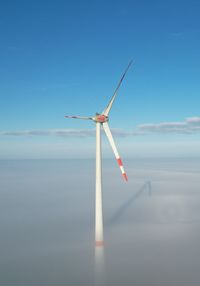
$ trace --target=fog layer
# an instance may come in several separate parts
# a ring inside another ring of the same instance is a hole
[[[199,269],[200,261],[199,239],[200,235],[200,160],[176,159],[162,159],[128,160],[124,162],[129,178],[128,184],[124,182],[116,164],[113,160],[105,160],[103,171],[103,191],[105,236],[104,263],[103,268],[104,284],[111,286],[126,285],[151,286],[187,286],[199,285],[200,277]],[[48,286],[77,285],[95,285],[94,215],[95,185],[95,162],[91,160],[35,160],[27,161],[0,161],[0,227],[1,231],[0,242],[1,255],[0,260],[0,285],[18,286],[37,285]]]

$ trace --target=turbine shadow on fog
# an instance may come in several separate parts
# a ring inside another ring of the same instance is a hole
[[[145,190],[147,190],[150,197],[152,192],[151,189],[151,183],[150,181],[146,181],[142,187],[132,196],[124,203],[118,208],[118,209],[107,222],[106,224],[107,226],[111,226],[116,223],[118,222],[118,221],[132,204],[140,197]]]

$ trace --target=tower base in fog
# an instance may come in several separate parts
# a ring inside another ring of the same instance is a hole
[[[95,241],[95,247],[104,247],[104,241]]]

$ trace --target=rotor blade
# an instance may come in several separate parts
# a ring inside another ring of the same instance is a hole
[[[120,157],[115,144],[113,137],[108,124],[106,121],[104,124],[103,122],[103,128],[109,141],[114,153],[119,166],[123,176],[126,181],[128,180],[126,173],[125,173],[121,158]]]
[[[63,116],[66,118],[81,119],[86,120],[93,120],[93,118],[92,117],[88,117],[76,116]]]
[[[111,108],[116,96],[120,86],[127,72],[133,61],[134,60],[131,60],[122,76],[113,95],[109,103],[105,109],[102,114],[106,115],[107,117],[109,113]]]

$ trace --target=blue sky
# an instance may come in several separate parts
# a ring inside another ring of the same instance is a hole
[[[101,112],[112,95],[120,77],[129,61],[133,59],[134,63],[124,80],[111,113],[110,125],[114,128],[120,151],[123,155],[132,156],[139,154],[154,155],[160,150],[159,155],[166,154],[173,148],[172,155],[199,155],[200,116],[199,112],[200,100],[200,86],[199,82],[200,70],[200,2],[195,0],[169,1],[63,1],[4,1],[0,8],[0,33],[1,37],[0,54],[0,123],[0,158],[60,158],[72,156],[79,156],[84,152],[85,156],[94,156],[94,126],[89,122],[64,119],[64,115],[93,115],[96,111]],[[64,137],[58,130],[67,132]]]

